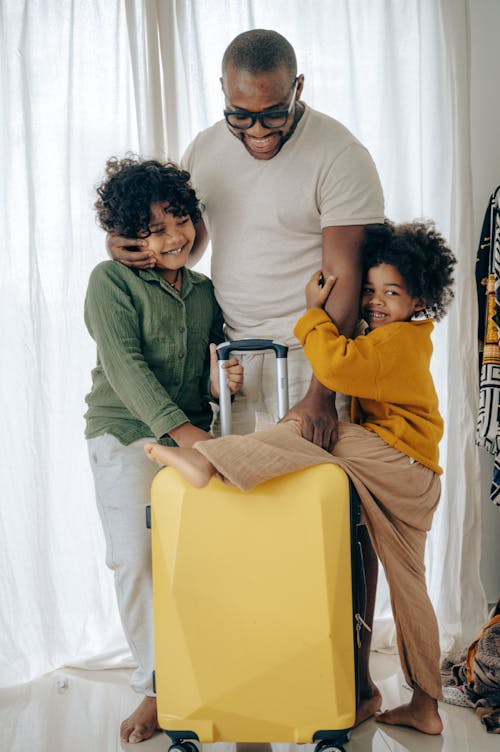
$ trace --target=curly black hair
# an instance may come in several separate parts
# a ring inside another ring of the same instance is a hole
[[[155,160],[145,160],[134,154],[128,154],[122,159],[113,157],[107,161],[104,180],[96,189],[99,197],[94,204],[99,225],[105,230],[129,238],[146,237],[150,235],[149,225],[151,204],[160,201],[168,202],[170,212],[176,217],[189,215],[194,224],[201,219],[201,210],[197,196],[190,183],[190,174],[171,162],[162,163]]]
[[[454,296],[452,287],[454,282],[453,275],[456,259],[443,237],[436,229],[432,221],[415,221],[404,224],[395,224],[388,220],[383,224],[370,225],[365,228],[365,237],[362,248],[363,258],[363,274],[365,278],[369,269],[382,263],[390,264],[396,267],[403,278],[411,296],[423,300],[426,306],[425,315],[434,318],[438,321],[445,315],[448,306]]]

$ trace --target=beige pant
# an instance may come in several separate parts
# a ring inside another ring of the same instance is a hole
[[[301,437],[299,424],[293,420],[258,433],[245,436],[228,436],[196,444],[195,448],[213,464],[224,479],[243,490],[247,490],[271,478],[317,464],[333,463],[342,467],[351,478],[361,499],[363,516],[376,552],[383,565],[389,586],[401,665],[409,686],[418,686],[432,697],[441,699],[440,657],[437,621],[427,592],[424,562],[425,541],[440,494],[440,479],[434,472],[388,445],[376,434],[354,424],[339,423],[339,439],[332,455]]]

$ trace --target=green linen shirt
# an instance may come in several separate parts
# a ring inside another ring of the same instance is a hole
[[[108,432],[126,445],[140,438],[151,436],[166,444],[176,444],[166,433],[188,421],[204,430],[209,430],[212,416],[209,400],[209,342],[219,343],[224,340],[222,313],[216,301],[211,280],[199,273],[183,268],[182,292],[175,291],[155,270],[137,270],[128,268],[116,261],[104,261],[94,268],[90,276],[85,302],[85,322],[90,334],[97,344],[97,364],[92,373],[92,389],[85,399],[88,405],[85,434],[88,439]]]

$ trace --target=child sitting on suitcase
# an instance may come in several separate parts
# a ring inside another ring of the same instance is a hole
[[[92,374],[92,389],[87,396],[86,433],[99,510],[107,543],[107,564],[114,572],[119,611],[127,640],[138,666],[131,682],[133,689],[145,697],[134,713],[121,725],[121,739],[127,742],[137,742],[150,737],[156,727],[156,698],[152,687],[153,641],[150,532],[146,527],[145,511],[155,470],[143,453],[144,444],[154,439],[162,443],[190,447],[197,441],[208,439],[212,416],[209,398],[218,396],[217,361],[214,344],[224,340],[222,317],[210,279],[185,267],[195,240],[195,224],[201,216],[197,197],[189,182],[189,174],[170,164],[130,156],[122,160],[108,160],[105,181],[98,187],[97,216],[102,229],[142,241],[154,257],[154,267],[146,270],[129,268],[115,261],[100,262],[91,273],[85,303],[85,322],[97,345],[97,365]],[[227,378],[230,391],[234,394],[242,384],[242,368],[235,359],[228,361]]]
[[[328,278],[323,285],[320,271],[306,284],[307,311],[294,328],[318,380],[331,390],[352,395],[352,423],[339,423],[339,439],[331,455],[303,438],[297,421],[283,422],[269,430],[246,436],[227,436],[199,444],[188,450],[148,445],[144,448],[151,459],[173,466],[192,484],[201,488],[215,475],[245,491],[268,479],[320,463],[335,463],[344,468],[356,487],[362,503],[363,522],[367,524],[372,543],[384,567],[390,590],[402,670],[414,693],[409,703],[376,715],[378,721],[412,727],[430,734],[440,734],[443,728],[436,701],[441,698],[438,627],[426,587],[424,563],[425,540],[440,496],[438,445],[444,428],[430,371],[432,319],[441,319],[453,295],[451,287],[455,258],[431,223],[418,222],[396,226],[389,223],[367,226],[363,251],[364,275],[360,309],[369,331],[351,340],[341,335],[323,308],[336,280]]]

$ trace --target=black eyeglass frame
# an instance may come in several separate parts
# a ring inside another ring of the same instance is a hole
[[[295,101],[296,92],[298,81],[298,76],[294,82],[292,95],[288,109],[276,110],[274,109],[257,112],[252,112],[245,110],[230,110],[224,109],[223,113],[227,123],[230,127],[239,130],[247,130],[253,126],[258,119],[262,127],[270,130],[282,128],[286,124]],[[236,125],[230,122],[230,116],[250,118],[250,122],[245,125]],[[270,125],[264,121],[267,116],[276,119],[278,115],[284,119],[278,124]]]

